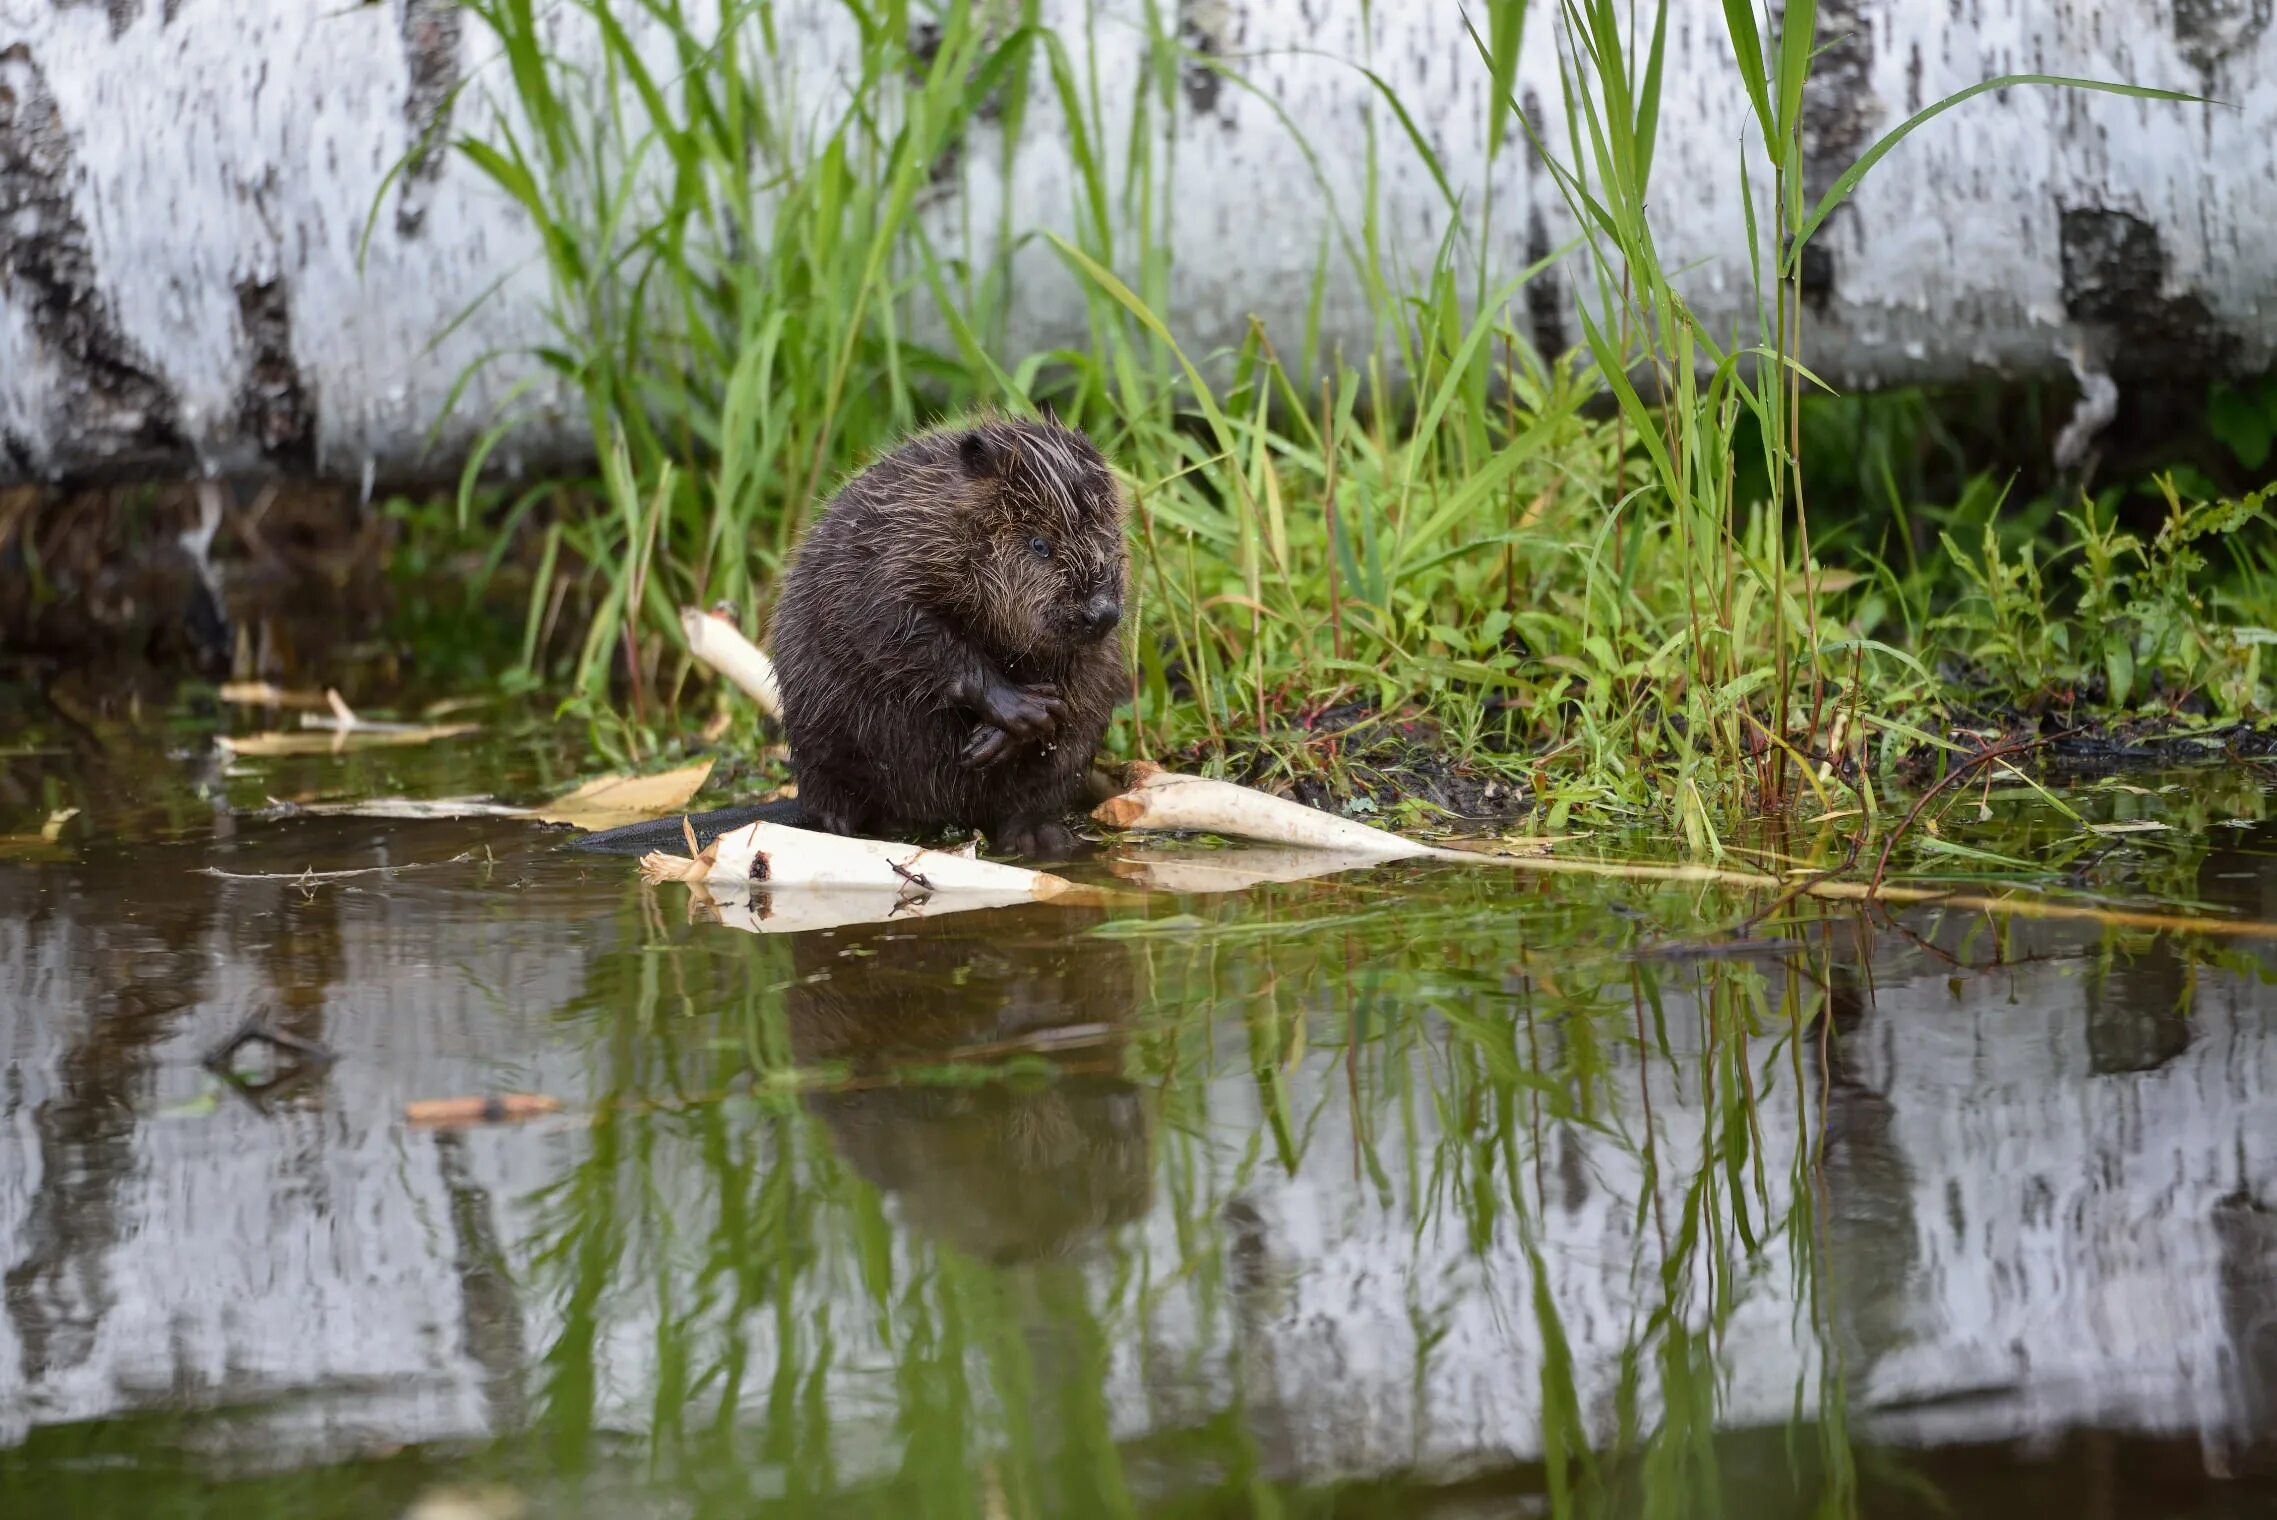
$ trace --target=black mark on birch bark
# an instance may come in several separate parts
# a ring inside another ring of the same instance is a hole
[[[1872,141],[1888,112],[1870,86],[1876,54],[1872,32],[1859,0],[1829,0],[1820,7],[1815,41],[1821,50],[1805,82],[1801,126],[1804,205],[1813,206]],[[1839,266],[1829,236],[1842,211],[1837,211],[1804,248],[1798,272],[1802,296],[1822,315],[1833,309]],[[1918,58],[1909,68],[1909,87],[1918,87]]]
[[[1001,81],[972,107],[968,117],[946,141],[929,168],[925,199],[930,204],[956,192],[962,185],[962,171],[969,150],[968,133],[974,123],[991,124],[999,122],[1004,114],[1007,82]],[[968,84],[1001,42],[1022,20],[1016,4],[1001,0],[980,0],[973,6],[972,23],[979,29]],[[922,87],[931,80],[947,37],[941,23],[932,19],[912,22],[907,37],[907,73],[913,84]]]
[[[102,7],[106,13],[112,38],[117,39],[138,16],[142,8],[143,0],[51,0],[57,10]]]
[[[2202,297],[2194,291],[2167,294],[2168,259],[2157,226],[2133,214],[2099,207],[2067,207],[2060,210],[2060,250],[2063,300],[2068,317],[2101,330],[2103,367],[2116,378],[2225,372],[2234,356],[2234,339],[2222,329]]]
[[[1190,107],[1199,116],[1217,115],[1225,90],[1221,61],[1227,50],[1232,19],[1226,0],[1179,0],[1179,39],[1192,56],[1181,69],[1181,82]],[[1230,123],[1230,116],[1220,118]]]
[[[256,443],[265,459],[309,474],[315,467],[316,410],[312,387],[297,368],[293,353],[288,288],[282,277],[265,281],[243,280],[235,287],[248,358],[247,369],[238,391],[238,424],[245,435]]]
[[[396,225],[399,236],[416,237],[422,230],[433,183],[439,178],[446,159],[451,116],[460,78],[462,16],[457,0],[406,0],[400,29],[409,82],[403,111],[412,136],[399,197]]]
[[[1564,294],[1554,266],[1535,275],[1524,288],[1529,334],[1538,356],[1552,361],[1567,351],[1568,341],[1564,318]],[[1526,256],[1529,267],[1547,259],[1553,250],[1546,219],[1539,206],[1528,209]]]
[[[1522,92],[1520,107],[1530,129],[1527,139],[1527,162],[1530,175],[1538,173],[1545,167],[1542,158],[1541,145],[1549,142],[1546,112],[1543,102],[1537,90],[1530,86]]]
[[[50,466],[71,472],[167,461],[184,450],[175,394],[122,331],[96,277],[91,240],[72,198],[73,167],[70,140],[44,74],[22,43],[0,49],[0,296],[21,313],[44,354],[61,373],[50,399],[49,438],[61,440]]]
[[[2224,61],[2259,41],[2271,23],[2277,0],[2175,0],[2173,27],[2182,56],[2210,83]]]

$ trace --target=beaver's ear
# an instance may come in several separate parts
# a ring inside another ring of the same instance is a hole
[[[1011,461],[1009,450],[1003,442],[984,429],[975,428],[963,434],[959,440],[959,458],[965,473],[972,479],[1000,479],[1008,473]]]

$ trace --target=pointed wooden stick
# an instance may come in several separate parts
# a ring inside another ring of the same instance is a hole
[[[1127,791],[1100,804],[1091,815],[1100,822],[1126,829],[1201,832],[1342,853],[1349,869],[1403,859],[1459,860],[1497,864],[1516,870],[1769,891],[1794,890],[1792,877],[1706,865],[1616,862],[1428,846],[1230,782],[1176,775],[1146,761],[1126,768]],[[1811,880],[1798,894],[1832,901],[1944,906],[1955,910],[2237,939],[2277,939],[2277,922],[2218,918],[2096,906],[2040,897],[1822,879]]]
[[[749,695],[766,714],[779,717],[782,711],[779,687],[771,661],[723,614],[690,606],[681,609],[680,618],[691,656]]]

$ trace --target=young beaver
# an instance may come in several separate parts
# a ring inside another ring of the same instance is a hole
[[[869,465],[831,500],[796,555],[772,620],[772,644],[801,810],[809,827],[860,835],[977,826],[1001,853],[1061,858],[1075,846],[1065,818],[1125,685],[1119,629],[1127,578],[1123,498],[1099,451],[1083,433],[1052,421],[989,418],[919,435]]]

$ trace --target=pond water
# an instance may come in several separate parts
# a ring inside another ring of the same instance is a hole
[[[1806,902],[1737,954],[1701,951],[1755,905],[1725,891],[1429,863],[1204,893],[1161,866],[1194,845],[1115,845],[1073,874],[1163,885],[1123,907],[995,909],[798,932],[722,914],[522,821],[263,817],[269,797],[551,793],[595,764],[557,730],[512,723],[422,748],[221,764],[207,713],[73,720],[20,697],[0,701],[0,1514],[373,1516],[1144,1515],[2248,1515],[2277,1506],[2277,944]],[[1945,821],[1948,839],[2044,865],[2051,889],[2232,917],[2277,918],[2277,837],[2265,771],[2212,765],[2064,793],[2090,819],[2165,822],[2165,832],[2088,836],[2026,786],[1969,796]],[[515,1124],[413,1125],[406,1103],[543,1093],[563,1110]],[[210,1053],[253,1016],[331,1056],[255,1043],[214,1067]],[[1801,857],[1840,853],[1837,832],[1796,829],[1750,843]],[[1661,854],[1651,839],[1592,839],[1574,850]]]

